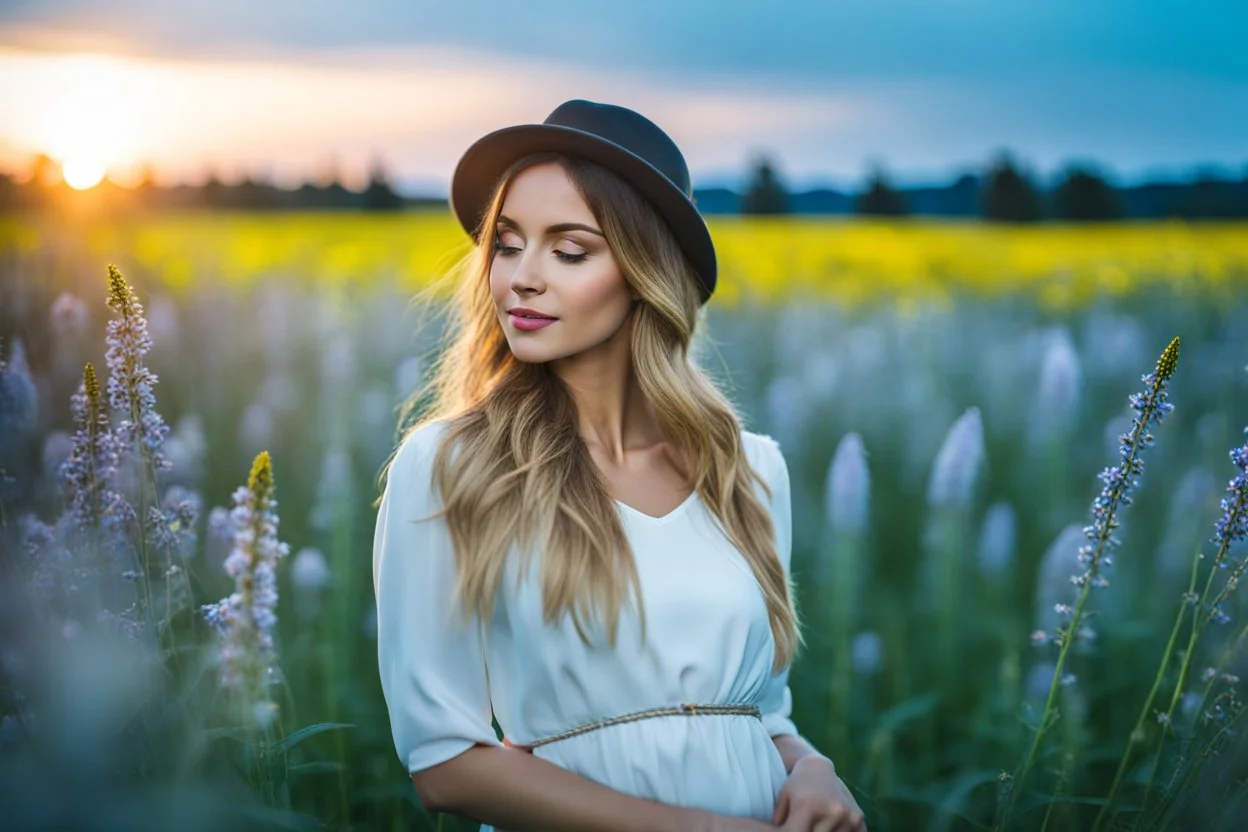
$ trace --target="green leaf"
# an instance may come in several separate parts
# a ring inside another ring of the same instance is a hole
[[[335,761],[312,761],[310,762],[297,764],[289,766],[288,770],[291,775],[306,774],[335,773],[345,771],[345,767],[341,762]]]
[[[204,738],[209,741],[221,738],[227,738],[236,740],[244,744],[248,744],[248,736],[245,729],[238,727],[230,727],[216,727],[203,729],[202,733]]]
[[[954,817],[973,823],[971,819],[962,814],[960,810],[967,797],[977,788],[987,783],[992,783],[998,781],[999,773],[994,770],[979,770],[968,772],[956,778],[950,783],[942,785],[940,790],[943,796],[935,807],[937,813],[928,826],[928,830],[946,830]]]
[[[304,740],[319,733],[342,728],[355,728],[354,724],[336,723],[316,723],[295,731],[279,741],[268,745],[269,751],[283,750],[287,751]]]
[[[928,693],[902,702],[883,713],[877,723],[876,736],[893,733],[904,724],[927,714],[934,709],[939,699],[938,693]]]

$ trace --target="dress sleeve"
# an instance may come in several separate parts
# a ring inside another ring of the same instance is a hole
[[[777,549],[787,577],[790,573],[792,542],[792,518],[790,480],[787,465],[778,443],[766,436],[765,440],[769,472],[768,483],[772,491],[770,506],[776,533]],[[792,694],[788,682],[790,666],[786,666],[781,671],[770,676],[765,686],[760,708],[764,726],[771,736],[800,733],[791,718],[792,708]]]
[[[397,755],[410,774],[445,761],[478,744],[501,746],[491,724],[492,713],[482,638],[475,615],[464,629],[457,606],[452,605],[455,576],[454,552],[444,519],[417,521],[442,507],[435,495],[431,478],[435,431],[428,425],[407,436],[394,456],[379,507],[373,545],[373,573],[377,612],[377,632],[380,679]]]

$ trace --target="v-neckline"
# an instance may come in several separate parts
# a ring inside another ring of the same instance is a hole
[[[666,514],[661,516],[650,515],[618,499],[614,499],[614,502],[628,512],[646,521],[653,523],[665,523],[674,519],[685,511],[687,507],[697,499],[698,494],[696,488],[681,503]]]

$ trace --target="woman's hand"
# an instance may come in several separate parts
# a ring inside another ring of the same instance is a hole
[[[861,810],[848,789],[836,774],[831,761],[821,756],[810,756],[797,761],[779,796],[772,820],[787,832],[866,832],[865,820]]]

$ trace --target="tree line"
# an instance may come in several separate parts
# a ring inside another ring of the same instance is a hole
[[[1242,179],[1228,178],[1209,168],[1198,169],[1189,182],[1153,182],[1118,188],[1092,164],[1069,164],[1048,189],[1040,184],[1037,177],[1006,152],[1000,153],[982,173],[961,173],[948,186],[901,188],[895,186],[882,166],[875,165],[860,191],[850,192],[822,189],[791,194],[781,181],[773,162],[763,155],[755,160],[743,194],[736,200],[735,213],[755,215],[798,213],[832,213],[890,217],[913,215],[979,217],[989,221],[1022,223],[1049,220],[1074,222],[1150,218],[1231,219],[1248,217],[1248,167]],[[708,195],[722,207],[733,200],[726,192]]]
[[[752,159],[741,191],[722,187],[696,188],[693,197],[703,214],[781,215],[786,214],[849,214],[884,217],[921,216],[976,217],[989,221],[1024,223],[1050,220],[1080,222],[1174,217],[1188,219],[1231,219],[1248,217],[1248,167],[1240,180],[1207,168],[1196,170],[1190,181],[1117,186],[1094,165],[1069,164],[1049,187],[1005,150],[980,171],[958,173],[946,186],[898,187],[881,164],[874,165],[860,188],[844,190],[824,188],[793,192],[785,185],[773,160],[764,154]],[[112,211],[181,209],[266,210],[354,210],[387,211],[446,207],[446,195],[406,196],[396,191],[382,162],[373,160],[365,188],[350,190],[333,173],[322,183],[307,182],[293,189],[248,176],[235,183],[226,183],[210,171],[201,185],[158,186],[148,169],[136,187],[123,187],[106,178],[98,186],[75,193],[58,178],[59,165],[47,155],[37,155],[25,177],[0,171],[0,212],[87,204]]]

